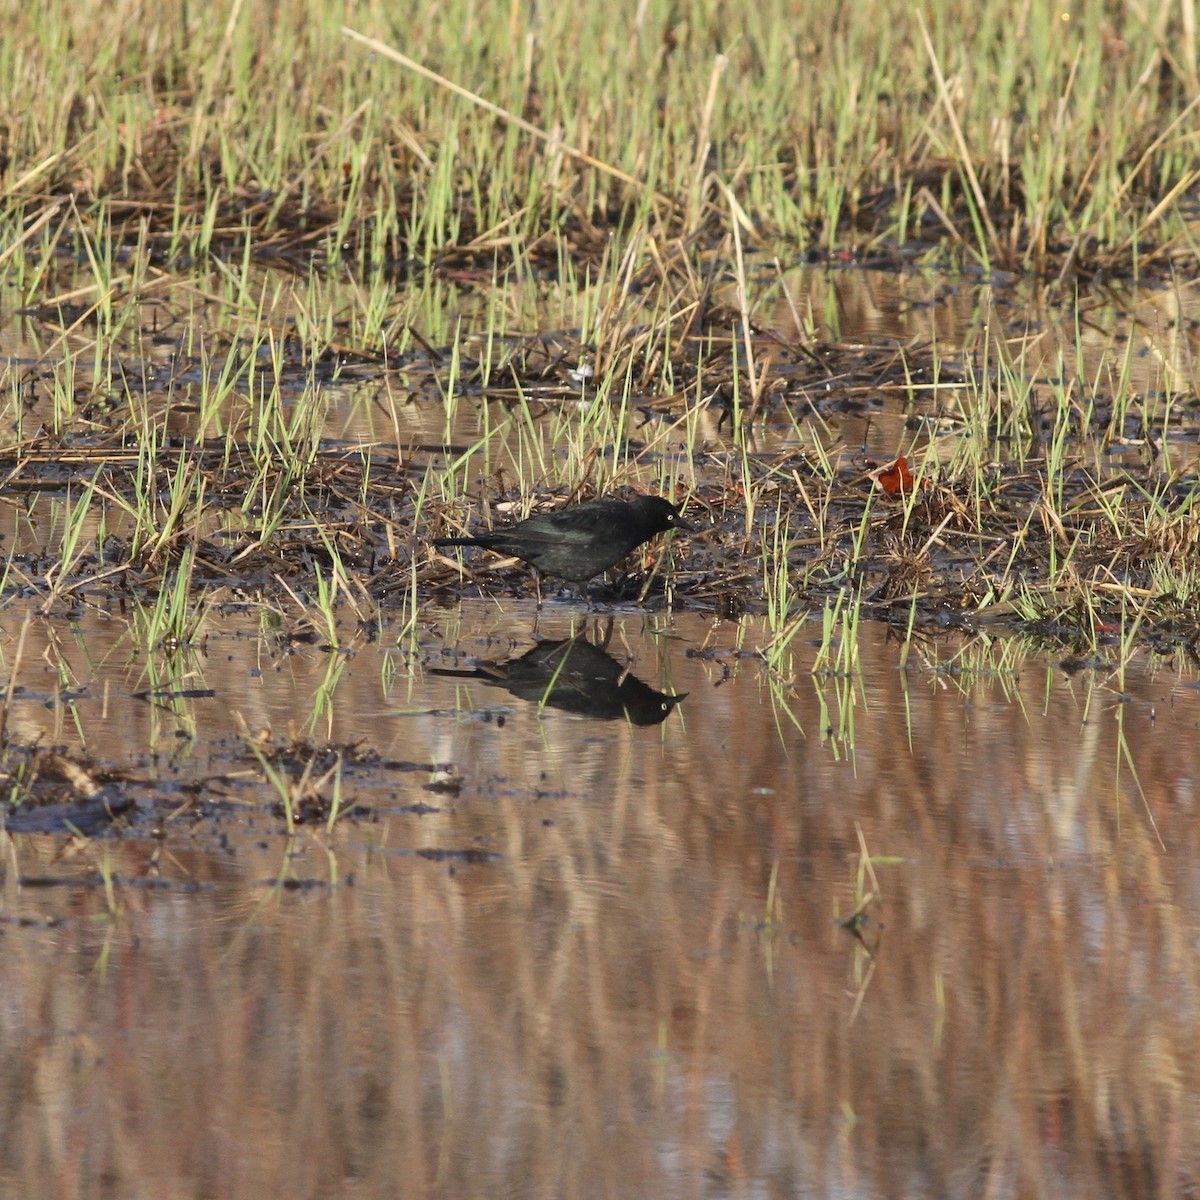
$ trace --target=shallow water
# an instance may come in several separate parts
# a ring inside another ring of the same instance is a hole
[[[762,625],[620,610],[608,620],[571,606],[469,605],[425,612],[418,639],[352,640],[340,656],[262,632],[258,615],[225,613],[210,623],[203,652],[148,655],[116,615],[84,614],[75,624],[37,619],[28,627],[9,733],[125,768],[139,806],[122,837],[12,836],[4,860],[0,1097],[6,1116],[0,1195],[690,1196],[1173,1195],[1199,1182],[1200,1002],[1199,703],[1194,676],[1146,660],[1119,678],[983,639],[909,645],[866,625],[855,672],[814,675],[819,647],[796,639],[791,658],[766,669]],[[341,820],[300,825],[292,837],[245,739],[343,745]],[[599,660],[561,662],[539,693],[528,677],[530,649],[575,633],[617,661],[607,683],[687,696],[653,725],[579,715]],[[9,641],[20,621],[12,605],[2,614]]]

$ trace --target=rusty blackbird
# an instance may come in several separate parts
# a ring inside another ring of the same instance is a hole
[[[582,584],[606,571],[651,537],[674,528],[692,532],[695,528],[684,520],[677,508],[663,497],[646,495],[629,500],[606,498],[574,505],[552,512],[536,514],[508,528],[497,529],[476,536],[433,539],[433,546],[482,546],[498,553],[523,559],[544,574]]]

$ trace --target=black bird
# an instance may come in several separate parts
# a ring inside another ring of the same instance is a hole
[[[433,539],[433,546],[480,546],[526,561],[545,574],[580,584],[600,575],[655,535],[675,528],[693,533],[694,527],[685,521],[674,504],[659,496],[639,496],[630,501],[607,498],[579,504],[548,513],[538,513],[513,526],[476,536]]]

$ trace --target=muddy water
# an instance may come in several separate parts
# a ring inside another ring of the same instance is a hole
[[[1148,660],[1122,678],[984,641],[907,646],[868,626],[852,674],[813,674],[819,648],[796,640],[791,658],[766,669],[762,626],[623,610],[599,620],[568,605],[479,605],[426,612],[417,638],[347,639],[339,655],[279,636],[254,614],[214,613],[201,646],[173,656],[142,648],[124,619],[90,612],[73,624],[35,619],[27,631],[9,732],[122,768],[138,803],[121,836],[15,835],[5,843],[0,1021],[0,1196],[126,1196],[1168,1196],[1200,1184],[1200,820],[1200,702],[1193,677]],[[245,738],[346,746],[340,773],[320,783],[347,811],[289,833]],[[23,614],[3,612],[8,645]]]

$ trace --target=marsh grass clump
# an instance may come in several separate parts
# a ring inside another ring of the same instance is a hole
[[[238,257],[249,236],[255,258],[305,270],[313,255],[402,277],[431,265],[492,271],[498,258],[520,271],[594,270],[611,251],[611,235],[702,238],[777,236],[813,255],[886,256],[918,244],[1004,268],[1076,272],[1146,270],[1191,255],[1184,204],[1195,179],[1192,110],[1197,56],[1181,10],[1158,15],[1066,13],[1050,5],[965,7],[945,2],[917,13],[890,0],[859,4],[836,20],[788,0],[740,10],[715,2],[680,10],[666,3],[539,10],[533,20],[512,5],[454,2],[400,32],[383,13],[289,0],[265,24],[244,6],[227,13],[169,3],[150,10],[127,2],[105,10],[54,3],[11,14],[0,69],[3,93],[22,97],[22,121],[4,130],[5,222],[20,233],[43,221],[21,254],[31,284],[48,249],[94,242],[116,279],[130,260],[183,270],[209,256]]]
[[[429,536],[544,502],[636,491],[697,498],[710,532],[674,547],[671,573],[646,575],[646,603],[768,613],[776,632],[852,593],[851,613],[912,625],[968,620],[980,608],[1095,633],[1070,615],[1115,604],[1147,633],[1200,607],[1191,566],[1196,380],[1172,339],[1190,329],[1180,277],[1196,262],[1186,199],[1194,183],[1194,50],[1174,9],[1152,26],[1131,13],[1079,21],[1050,7],[904,10],[880,0],[828,20],[801,5],[592,8],[538,10],[455,1],[404,39],[377,13],[285,2],[268,30],[244,9],[37,6],[13,15],[0,58],[0,87],[23,98],[23,122],[0,130],[0,279],[20,304],[20,348],[1,369],[3,499],[13,519],[5,594],[37,594],[43,613],[132,595],[165,643],[187,646],[212,605],[246,597],[295,610],[330,648],[396,609],[411,630],[427,597],[526,594],[524,577],[463,579],[428,549]],[[903,281],[901,310],[971,284],[979,304],[962,339],[863,335],[881,313],[802,290],[795,264],[804,261],[845,277],[869,263]],[[1096,331],[1124,302],[1112,279],[1157,284],[1155,316]],[[882,445],[919,481],[891,495],[863,456]],[[1148,382],[1134,349],[1138,337],[1160,348],[1158,375]],[[1037,348],[1040,329],[1064,326],[1052,355]]]

